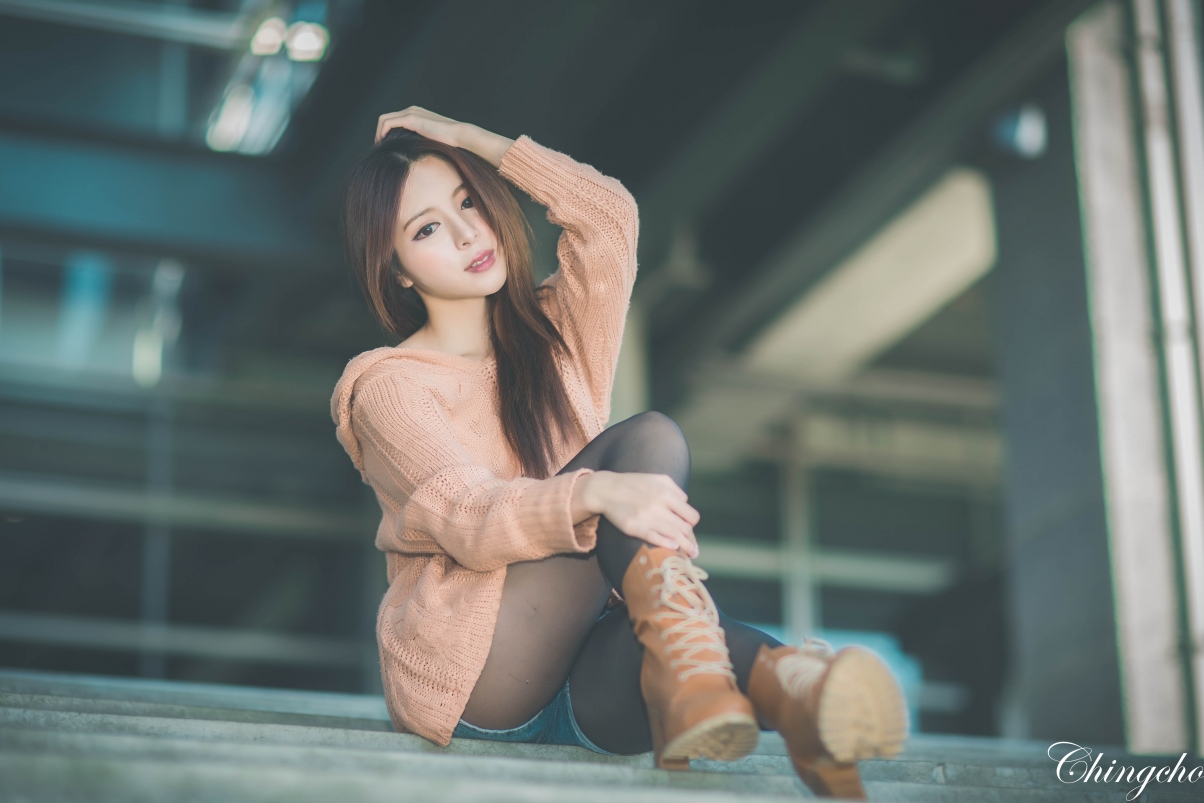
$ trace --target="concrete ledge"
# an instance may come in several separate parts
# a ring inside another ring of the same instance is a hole
[[[655,770],[651,755],[607,756],[576,747],[456,739],[444,749],[416,735],[393,733],[380,697],[0,670],[0,799],[74,800],[263,799],[286,795],[299,800],[346,798],[373,800],[404,788],[406,800],[542,800],[550,793],[569,799],[676,800],[680,794],[777,800],[808,795],[794,776],[780,735],[764,732],[755,753],[737,762],[694,762],[690,773]],[[861,770],[871,799],[1037,803],[1080,801],[1122,803],[1131,784],[1066,785],[1058,781],[1044,742],[965,737],[917,735],[897,759],[861,762]],[[1151,784],[1142,800],[1175,803],[1200,800],[1199,788]],[[1118,748],[1093,746],[1123,763],[1173,765],[1175,757],[1136,758]]]
[[[237,710],[283,713],[370,720],[386,723],[392,729],[383,697],[376,695],[345,694],[171,681],[0,669],[0,693],[11,693],[169,704]]]
[[[50,756],[77,761],[103,761],[115,766],[148,761],[179,764],[236,766],[249,773],[281,767],[300,772],[347,773],[391,777],[408,786],[413,780],[478,780],[505,786],[561,786],[581,788],[626,788],[731,792],[780,798],[799,796],[793,775],[724,773],[703,771],[673,772],[621,763],[531,760],[509,756],[437,754],[364,748],[222,739],[227,734],[208,732],[202,739],[188,738],[161,721],[150,731],[140,730],[147,722],[126,722],[121,733],[85,732],[41,729],[53,723],[43,720],[38,723],[0,722],[0,756],[19,754],[30,756]],[[251,726],[224,723],[230,728],[255,728]]]
[[[230,803],[234,801],[288,801],[292,803],[351,801],[358,803],[476,803],[489,800],[498,803],[610,803],[619,799],[627,803],[732,803],[782,800],[758,795],[690,790],[633,788],[616,795],[616,789],[577,785],[502,783],[479,778],[433,777],[414,778],[345,771],[324,771],[301,767],[243,767],[191,761],[133,760],[119,763],[98,758],[49,755],[26,756],[0,752],[0,796],[7,800],[36,800],[40,803],[79,802],[159,803],[166,800],[186,800],[192,803]]]

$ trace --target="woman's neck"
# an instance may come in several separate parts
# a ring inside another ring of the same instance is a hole
[[[449,300],[424,298],[428,314],[428,322],[403,342],[401,346],[424,348],[476,360],[485,360],[492,351],[486,297]]]

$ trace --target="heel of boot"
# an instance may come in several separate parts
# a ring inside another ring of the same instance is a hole
[[[665,736],[663,722],[658,712],[650,707],[648,711],[649,723],[652,737],[655,766],[661,769],[681,771],[689,769],[689,759],[682,757],[665,757]]]
[[[729,712],[710,717],[674,737],[664,749],[665,754],[671,757],[702,758],[717,761],[732,761],[747,757],[755,748],[759,737],[760,729],[754,717],[745,713]]]
[[[837,762],[848,763],[870,758],[889,758],[901,752],[909,727],[906,701],[897,681],[884,662],[874,652],[858,647],[851,647],[841,651],[830,668],[818,710],[818,732],[825,749]]]

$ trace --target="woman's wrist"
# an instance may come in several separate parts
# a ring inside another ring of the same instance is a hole
[[[592,516],[604,513],[603,489],[611,471],[594,471],[579,478],[575,484],[570,502],[570,510],[573,523],[577,524]]]
[[[513,145],[515,140],[499,135],[472,124],[465,123],[459,138],[461,147],[474,153],[486,160],[496,168],[500,166],[502,159],[509,147]]]

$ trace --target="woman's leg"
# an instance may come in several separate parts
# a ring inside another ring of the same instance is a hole
[[[491,652],[462,718],[483,728],[510,728],[526,722],[555,696],[571,672],[573,710],[584,733],[599,746],[612,752],[639,753],[652,748],[639,679],[642,650],[624,609],[613,611],[595,624],[611,588],[620,588],[628,565],[644,542],[623,533],[603,517],[599,522],[596,550],[589,556],[561,556],[509,566]],[[562,473],[582,468],[667,474],[685,490],[689,473],[689,452],[680,430],[672,420],[659,413],[642,413],[608,428],[588,444],[562,469]],[[778,645],[769,635],[720,616],[739,689],[746,692],[748,676],[760,644]]]
[[[613,753],[630,754],[646,752],[652,749],[652,739],[640,684],[640,672],[643,656],[643,648],[634,633],[625,610],[621,607],[608,613],[591,629],[569,675],[570,693],[574,715],[583,733],[598,747]],[[734,621],[720,612],[720,620],[739,689],[747,694],[749,679],[758,650],[762,644],[772,647],[780,646],[780,642],[771,636],[742,623]]]
[[[598,524],[598,547],[589,555],[560,555],[537,561],[521,562],[509,565],[490,653],[462,717],[477,727],[493,729],[517,727],[531,718],[561,690],[574,659],[604,606],[612,588],[619,588],[628,563],[644,542],[624,535],[603,517]],[[559,472],[566,473],[584,467],[601,470],[667,473],[683,486],[689,469],[689,455],[677,425],[659,413],[642,413],[608,428],[591,441]]]

